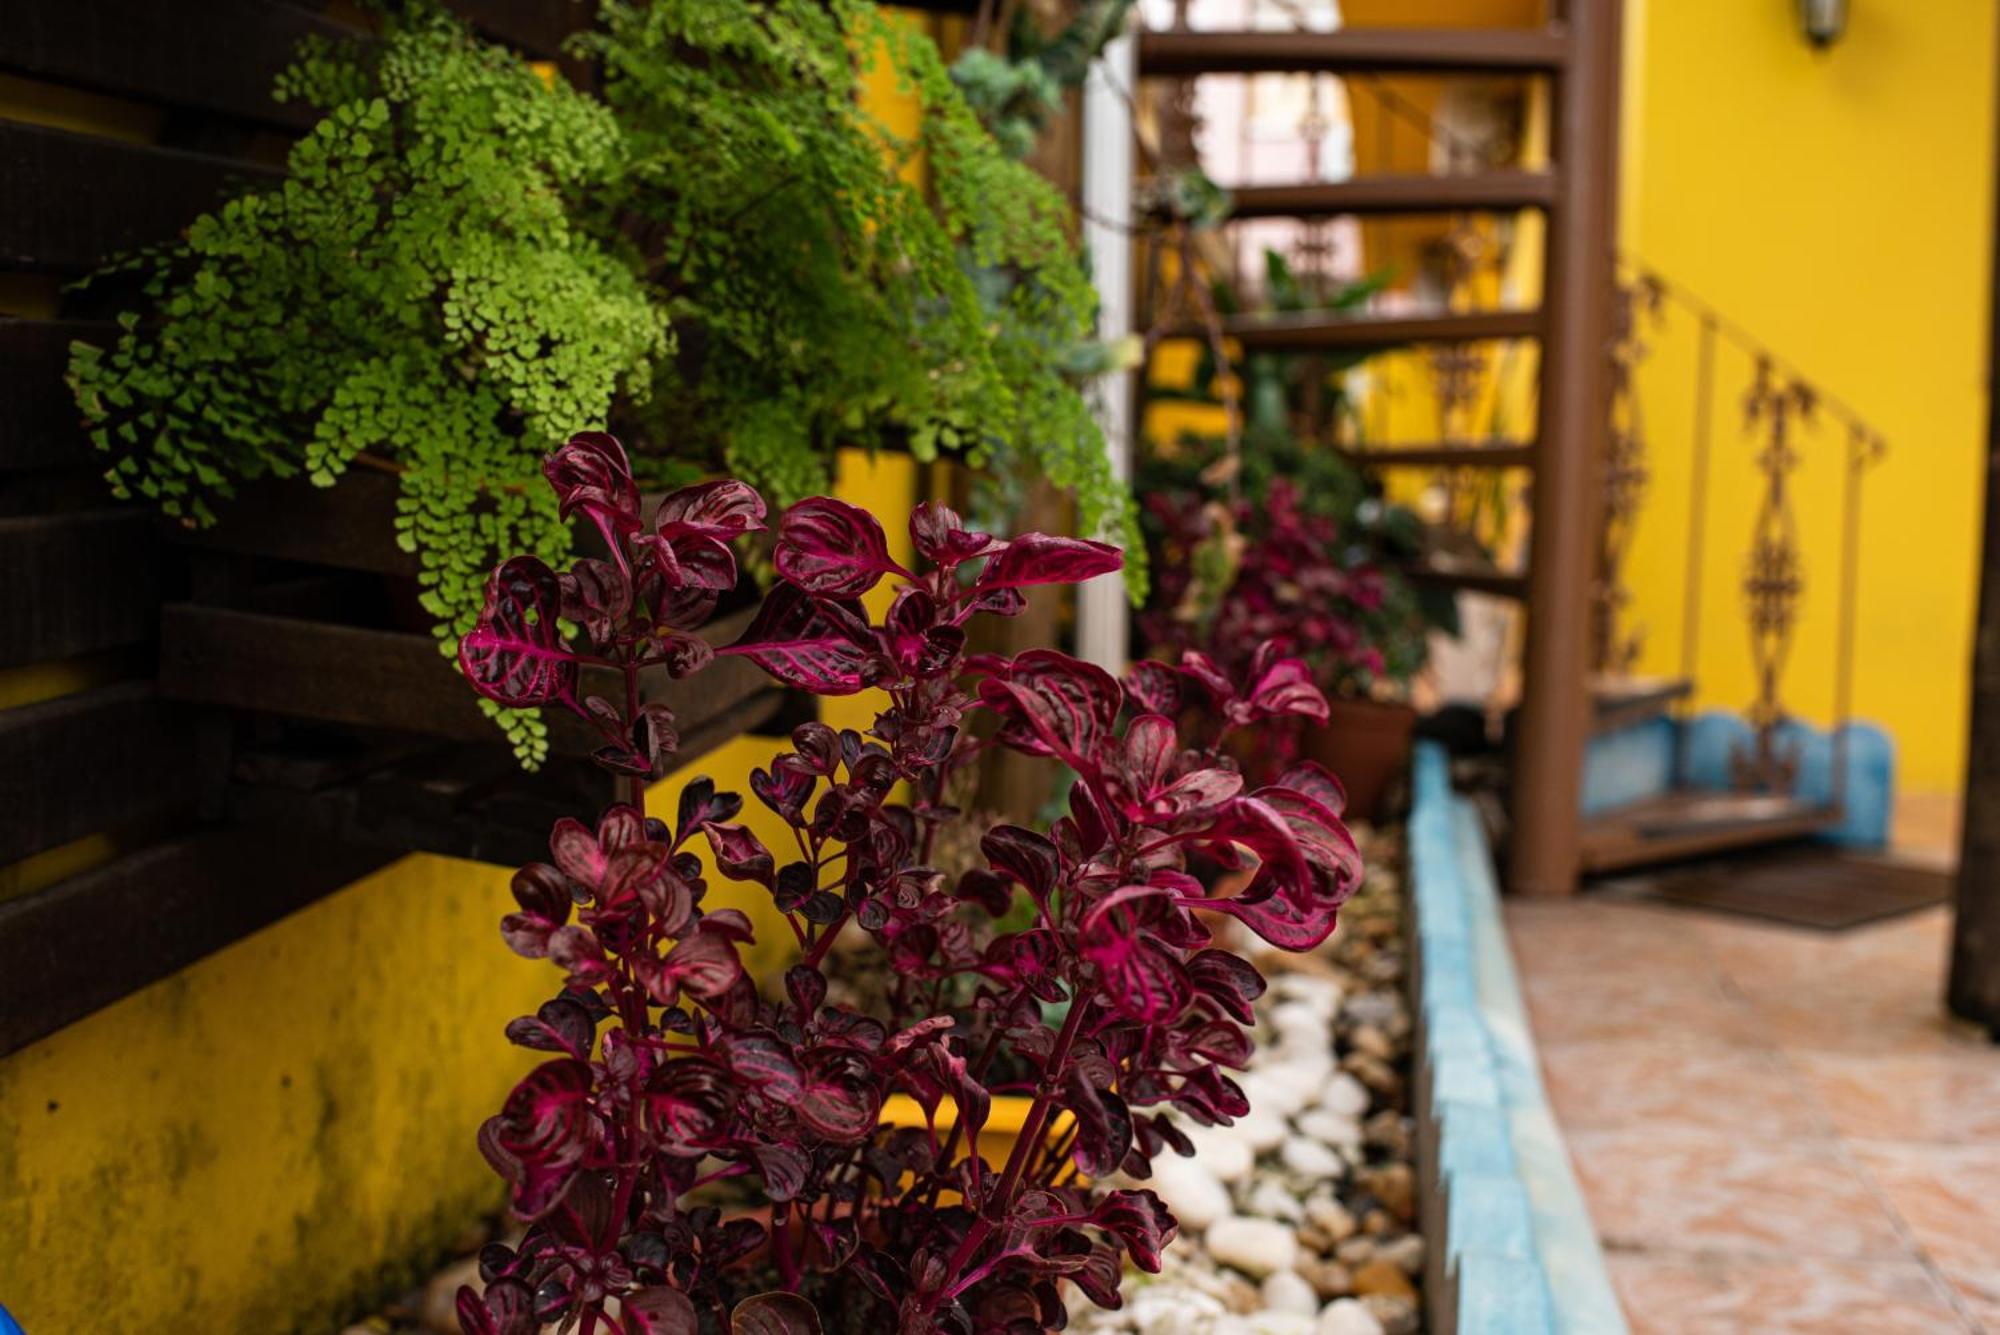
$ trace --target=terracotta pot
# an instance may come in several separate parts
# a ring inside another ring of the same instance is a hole
[[[1332,699],[1327,725],[1306,732],[1301,740],[1306,757],[1324,766],[1340,779],[1348,795],[1348,814],[1373,821],[1383,820],[1393,784],[1408,769],[1416,711],[1406,704],[1357,699]]]

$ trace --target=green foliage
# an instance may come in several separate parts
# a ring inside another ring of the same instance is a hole
[[[635,469],[654,486],[726,468],[783,502],[826,487],[831,451],[843,445],[907,447],[922,460],[950,453],[977,467],[1022,458],[1077,494],[1080,526],[1137,542],[1132,510],[1064,358],[1091,328],[1095,304],[1060,195],[989,136],[929,40],[861,0],[615,0],[577,47],[604,67],[602,100],[538,71],[423,3],[397,8],[375,43],[307,46],[277,90],[325,113],[291,152],[284,184],[239,198],[194,222],[181,243],[136,255],[110,271],[144,298],[111,348],[75,347],[70,379],[120,495],[142,495],[189,524],[205,524],[243,480],[301,474],[329,486],[358,460],[401,473],[397,541],[421,557],[422,598],[447,652],[476,612],[484,575],[503,551],[563,558],[570,538],[534,477],[542,454],[577,429],[613,426],[635,447]],[[923,106],[917,135],[901,140],[862,110],[863,82],[877,61],[890,59]],[[545,750],[536,722],[510,716],[507,728],[525,755]]]
[[[522,549],[560,558],[570,541],[542,487],[527,488],[549,443],[605,420],[619,392],[643,392],[669,344],[667,323],[627,264],[580,225],[575,203],[606,184],[619,162],[619,126],[602,106],[436,16],[393,27],[381,43],[361,49],[313,44],[279,82],[279,95],[325,107],[325,115],[291,151],[282,185],[238,198],[192,224],[183,243],[132,260],[150,307],[145,324],[130,315],[112,348],[75,347],[70,377],[99,444],[116,456],[108,474],[118,494],[143,496],[190,522],[204,525],[241,480],[298,474],[329,486],[366,451],[402,470],[396,540],[420,557],[422,596],[447,653],[474,616],[495,553]],[[546,750],[538,722],[512,715],[505,727],[525,756]]]

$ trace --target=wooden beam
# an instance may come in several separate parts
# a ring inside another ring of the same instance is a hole
[[[478,707],[473,692],[427,634],[367,628],[182,603],[162,609],[160,688],[168,699],[460,741],[494,743],[500,735]],[[676,713],[678,729],[691,732],[770,685],[767,677],[749,661],[731,655],[684,681],[649,672],[645,698],[664,702]],[[548,710],[552,746],[562,754],[586,755],[600,744],[597,734],[567,711]],[[747,610],[713,624],[706,637],[718,645],[734,641],[753,615]],[[593,673],[586,678],[586,693],[610,694],[612,682]]]
[[[1460,569],[1419,563],[1397,567],[1408,579],[1421,584],[1518,600],[1527,596],[1528,579],[1526,575],[1491,569]]]
[[[10,0],[0,41],[0,70],[119,96],[227,115],[295,130],[312,124],[319,113],[299,102],[279,103],[270,95],[276,75],[291,63],[298,43],[310,35],[332,38],[360,35],[358,30],[293,5],[243,0],[205,0],[198,4],[169,4],[143,0]]]
[[[1340,316],[1317,312],[1290,316],[1237,317],[1223,321],[1224,336],[1237,341],[1245,351],[1296,351],[1384,349],[1415,343],[1455,342],[1537,337],[1542,329],[1541,313],[1534,310],[1503,310],[1495,311],[1384,316]],[[1205,338],[1205,331],[1193,326],[1172,332],[1176,338]]]
[[[2000,401],[1989,392],[1979,597],[1975,625],[1968,748],[1950,962],[1945,1002],[1953,1013],[1982,1025],[2000,1041]],[[2000,233],[1996,233],[1990,282],[1987,359],[1989,387],[2000,384]]]
[[[387,850],[354,846],[295,828],[259,830],[218,829],[163,842],[56,885],[0,904],[0,1056],[17,1049],[183,968],[353,881],[394,858]]]
[[[1401,467],[1496,468],[1533,467],[1537,452],[1533,443],[1441,443],[1437,444],[1394,445],[1340,450],[1341,454],[1352,463],[1366,467]]]
[[[193,808],[195,784],[191,721],[183,713],[161,703],[151,682],[132,682],[96,689],[0,713],[0,865],[94,834]]]
[[[117,325],[108,321],[50,321],[0,318],[0,476],[19,472],[103,466],[102,457],[93,450],[81,426],[81,414],[64,380],[71,344],[79,339],[107,347],[118,335]]]
[[[1523,660],[1523,697],[1512,775],[1511,888],[1527,894],[1573,894],[1579,879],[1582,770],[1592,711],[1589,687],[1591,587],[1602,512],[1602,441],[1609,424],[1617,178],[1617,120],[1622,0],[1571,0],[1561,7],[1574,43],[1572,62],[1557,88],[1554,146],[1562,183],[1550,216],[1545,304],[1550,324],[1542,349],[1537,439],[1541,447],[1532,502],[1527,629]]]
[[[0,569],[8,576],[0,589],[0,668],[56,660],[143,643],[153,636],[159,569],[150,513],[137,508],[110,507],[76,513],[0,519]]]
[[[1538,28],[1412,28],[1352,27],[1330,32],[1298,31],[1249,31],[1145,32],[1140,37],[1139,70],[1142,77],[1235,73],[1312,72],[1337,73],[1524,74],[1557,72],[1571,58],[1571,45],[1562,30]]]
[[[217,505],[217,523],[209,528],[174,530],[177,543],[197,549],[263,557],[408,578],[419,574],[418,556],[400,549],[394,537],[400,483],[393,475],[354,467],[331,487],[315,487],[301,478],[260,480],[240,487],[237,499]]]
[[[0,212],[0,266],[37,271],[66,273],[93,270],[114,254],[177,238],[197,216],[248,187],[269,185],[283,175],[273,168],[237,160],[146,145],[138,145],[30,125],[0,122],[0,178],[7,182],[8,206]]]
[[[1349,215],[1387,215],[1438,212],[1504,211],[1548,207],[1555,195],[1556,174],[1545,171],[1497,170],[1464,175],[1384,174],[1356,177],[1346,181],[1226,187],[1232,199],[1231,219],[1286,217],[1304,218]]]

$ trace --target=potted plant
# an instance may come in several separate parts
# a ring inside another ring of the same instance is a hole
[[[776,522],[776,584],[740,641],[712,646],[695,634],[735,569],[729,543],[764,527],[765,504],[749,486],[725,480],[671,494],[648,520],[616,443],[592,436],[558,450],[546,466],[562,510],[590,516],[611,553],[558,572],[531,554],[501,564],[460,658],[472,686],[505,705],[563,707],[602,733],[601,762],[627,776],[630,801],[551,831],[551,861],[521,869],[503,933],[512,949],[562,969],[562,991],[507,1030],[514,1043],[548,1054],[479,1133],[526,1233],[481,1255],[482,1290],[460,1291],[459,1320],[471,1335],[524,1335],[557,1320],[592,1335],[1060,1330],[1065,1281],[1101,1305],[1116,1305],[1124,1262],[1155,1269],[1177,1225],[1152,1191],[1091,1185],[1116,1170],[1144,1178],[1155,1155],[1192,1148],[1175,1119],[1225,1125],[1249,1106],[1227,1071],[1245,1064],[1258,972],[1211,937],[1207,914],[1232,918],[1277,948],[1304,950],[1325,940],[1362,870],[1333,777],[1309,762],[1253,789],[1223,750],[1183,747],[1173,720],[1196,691],[1233,727],[1325,711],[1302,662],[1278,659],[1240,689],[1197,654],[1183,670],[1141,663],[1124,683],[1051,649],[972,661],[963,649],[969,620],[1019,612],[1025,587],[1082,581],[1119,566],[1115,548],[1040,534],[993,540],[933,503],[910,516],[920,570],[895,563],[873,517],[827,497],[798,502]],[[671,813],[646,811],[645,784],[672,749],[672,721],[637,699],[636,676],[656,664],[691,675],[718,657],[744,657],[791,686],[825,695],[880,689],[890,702],[866,735],[807,723],[750,787],[791,833],[789,847],[769,848],[736,819],[744,799],[696,782]],[[929,856],[960,814],[946,799],[952,775],[1005,748],[1052,760],[1074,776],[1066,813],[1044,832],[1002,823],[981,832],[979,865],[948,877]],[[704,906],[710,876],[757,886],[795,939],[799,962],[762,992],[738,957],[750,923],[741,912]],[[829,1000],[827,970],[843,931],[869,936],[904,979],[891,1012],[870,1015]],[[1031,1103],[1005,1156],[990,1147],[993,1074],[1003,1063],[1024,1074]],[[741,1178],[769,1208],[732,1218],[687,1200],[700,1185]],[[1218,894],[1194,872],[1248,859],[1259,869],[1239,894]],[[624,676],[624,694],[578,698],[585,667]],[[884,1108],[901,1095],[923,1110],[921,1125],[885,1124]],[[878,621],[860,598],[886,579],[896,594]]]

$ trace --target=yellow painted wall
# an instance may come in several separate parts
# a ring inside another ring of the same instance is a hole
[[[1996,8],[1989,0],[1856,1],[1846,38],[1819,54],[1800,37],[1790,3],[1725,0],[1629,0],[1622,233],[1624,248],[1708,300],[1882,430],[1892,453],[1866,482],[1856,710],[1895,734],[1906,790],[1955,790],[1962,776],[1981,495],[1993,186]],[[1684,320],[1655,331],[1658,353],[1644,380],[1655,481],[1632,567],[1647,670],[1672,671],[1680,660],[1694,374],[1692,330]],[[1702,703],[1738,708],[1753,696],[1739,584],[1756,491],[1739,409],[1749,361],[1724,352],[1700,624]],[[1786,694],[1805,716],[1823,720],[1831,709],[1841,438],[1825,428],[1806,437],[1797,481],[1808,590]]]

